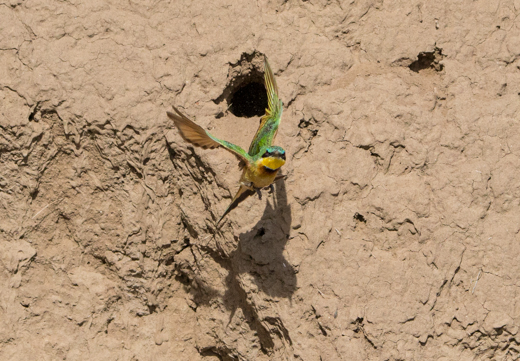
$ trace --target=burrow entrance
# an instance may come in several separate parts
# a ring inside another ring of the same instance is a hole
[[[264,115],[266,109],[268,105],[266,90],[264,84],[264,71],[263,69],[264,55],[258,52],[254,52],[250,54],[243,53],[239,61],[234,64],[230,64],[227,86],[222,93],[214,102],[218,104],[226,100],[228,110],[237,117],[251,117]]]
[[[416,61],[412,62],[409,66],[410,70],[417,73],[421,71],[430,69],[439,72],[444,69],[444,65],[439,62],[445,57],[440,48],[435,48],[433,52],[423,52],[419,53]]]

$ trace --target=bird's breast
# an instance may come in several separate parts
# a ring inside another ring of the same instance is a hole
[[[267,187],[272,184],[280,168],[285,162],[283,159],[268,157],[270,158],[263,158],[259,160],[253,165],[245,170],[243,176],[243,180],[251,183],[256,188],[262,188]]]

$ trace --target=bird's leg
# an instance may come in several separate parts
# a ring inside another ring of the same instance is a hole
[[[240,183],[242,185],[252,190],[256,188],[253,187],[253,183],[251,182],[246,182],[244,181]]]
[[[273,194],[274,192],[274,186],[275,185],[271,184],[267,187],[269,190],[269,194]]]
[[[262,199],[261,190],[260,188],[255,188],[256,191],[258,195],[260,201]]]

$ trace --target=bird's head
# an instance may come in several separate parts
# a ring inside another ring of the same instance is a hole
[[[265,151],[262,156],[261,162],[264,167],[268,170],[273,171],[277,170],[285,164],[286,157],[285,150],[278,146],[269,146]]]

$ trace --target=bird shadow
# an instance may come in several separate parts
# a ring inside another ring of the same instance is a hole
[[[291,209],[288,203],[285,184],[286,180],[282,179],[275,183],[275,191],[273,197],[269,197],[262,217],[252,229],[235,236],[238,244],[229,254],[205,245],[200,247],[228,272],[225,279],[225,293],[221,294],[223,305],[230,311],[229,322],[233,319],[237,309],[241,309],[242,314],[252,330],[256,332],[259,338],[261,349],[267,354],[274,348],[273,334],[265,324],[273,322],[277,329],[290,341],[287,330],[272,317],[258,314],[263,305],[252,302],[251,294],[262,294],[275,298],[288,298],[290,301],[297,287],[296,271],[283,255],[284,248],[288,240],[292,221]],[[213,298],[218,297],[218,291],[208,286],[203,282],[194,282],[198,288],[192,290],[197,304],[203,303],[209,304]]]
[[[281,179],[275,185],[274,197],[269,198],[262,217],[252,229],[239,235],[237,248],[229,255],[233,263],[234,272],[230,272],[230,277],[235,277],[240,274],[247,273],[252,276],[255,283],[259,290],[268,295],[274,297],[290,298],[296,289],[296,272],[289,262],[285,259],[283,252],[289,236],[292,218],[291,211],[287,198],[285,180]]]
[[[248,275],[248,280],[253,280],[258,290],[271,297],[284,298],[291,298],[297,287],[296,270],[284,256],[283,252],[289,238],[292,219],[290,206],[288,202],[285,183],[285,179],[281,179],[274,184],[275,191],[273,196],[269,197],[262,217],[249,231],[241,233],[235,237],[237,244],[231,252],[226,252],[220,247],[214,248],[207,245],[198,247],[229,272],[225,280],[226,289],[223,299],[227,309],[237,308],[234,300],[237,300],[237,290],[244,290],[243,275]],[[216,292],[204,292],[214,294]]]
[[[288,203],[285,183],[283,179],[275,183],[275,195],[268,201],[262,217],[252,229],[239,235],[237,248],[228,255],[228,274],[225,280],[227,290],[223,296],[223,304],[230,311],[229,322],[231,323],[237,309],[240,308],[250,328],[256,332],[259,338],[261,348],[267,355],[274,346],[273,334],[265,324],[273,322],[286,339],[291,342],[286,329],[271,317],[261,316],[258,310],[263,308],[261,304],[251,301],[252,294],[262,293],[271,297],[291,299],[297,287],[296,271],[284,257],[283,252],[289,237],[291,225],[291,209]]]

